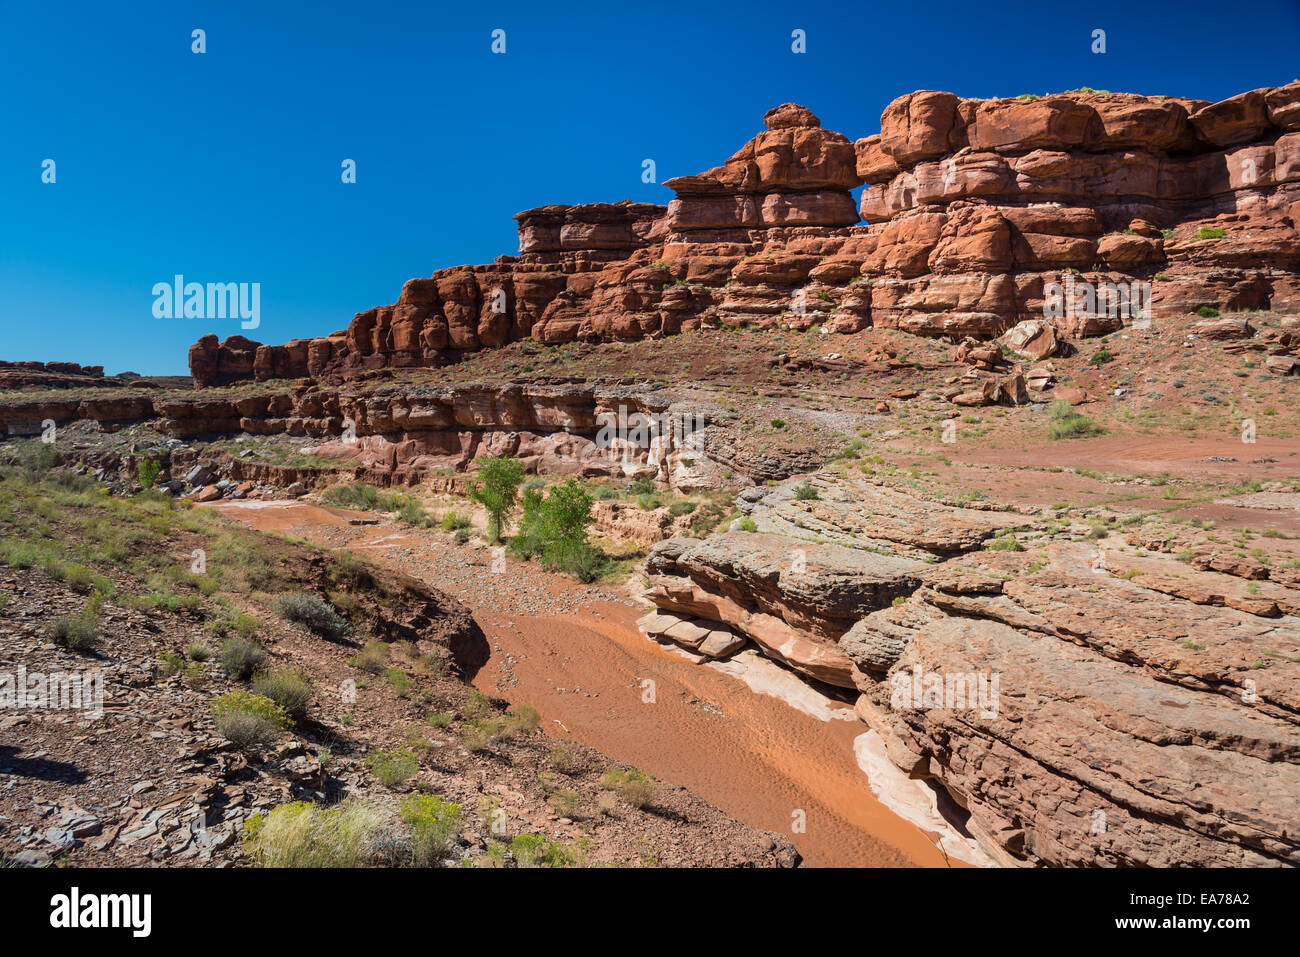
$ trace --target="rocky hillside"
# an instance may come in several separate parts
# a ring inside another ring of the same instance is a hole
[[[687,791],[616,764],[590,748],[542,734],[535,710],[482,696],[465,682],[488,660],[488,643],[466,606],[425,584],[335,552],[255,533],[157,492],[114,497],[88,477],[28,466],[0,468],[0,727],[0,865],[171,866],[311,863],[285,854],[310,852],[329,864],[504,866],[794,866],[800,859],[788,840],[740,825]],[[348,847],[331,838],[297,848],[288,837],[255,839],[258,827],[303,812],[298,802],[327,803],[366,822],[365,841]],[[102,697],[97,715],[90,683],[65,705],[14,705],[15,675],[31,690],[94,676]],[[434,855],[420,857],[421,837],[438,837]],[[260,695],[262,708],[282,708],[268,719],[246,702]],[[232,723],[220,710],[233,702],[243,723]],[[410,812],[437,810],[438,823]],[[254,737],[247,726],[267,722]]]
[[[1300,307],[1300,162],[1300,80],[1279,88],[1251,91],[1214,104],[1174,97],[1076,91],[1059,95],[978,101],[932,90],[908,94],[886,107],[878,134],[855,141],[829,130],[805,107],[786,103],[768,112],[764,129],[719,168],[666,181],[677,197],[666,207],[630,203],[548,206],[519,213],[520,252],[489,265],[453,267],[407,282],[395,303],[361,312],[339,333],[277,345],[206,335],[189,352],[194,382],[201,387],[255,379],[354,376],[367,370],[443,366],[476,351],[530,338],[541,343],[633,341],[701,327],[814,328],[836,333],[897,328],[922,336],[993,338],[1024,320],[1049,318],[1062,339],[1105,334],[1137,319],[1159,321],[1201,309],[1294,311]],[[1135,301],[1097,303],[1087,289],[1113,289]],[[849,191],[864,185],[858,209]]]

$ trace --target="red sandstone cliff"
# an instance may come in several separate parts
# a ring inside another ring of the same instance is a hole
[[[874,325],[929,336],[992,338],[1024,319],[1044,318],[1044,286],[1069,273],[1088,284],[1150,282],[1152,318],[1208,307],[1227,309],[1300,310],[1300,80],[1282,87],[1248,92],[1218,103],[1159,96],[1086,92],[997,100],[962,99],[950,93],[921,91],[896,99],[883,113],[880,133],[855,142],[829,130],[805,107],[785,103],[766,114],[766,128],[717,169],[666,181],[677,195],[667,207],[633,203],[546,206],[518,213],[520,251],[488,265],[451,267],[407,282],[396,302],[357,314],[344,332],[277,345],[206,335],[189,350],[195,385],[325,375],[343,378],[369,368],[439,366],[471,351],[530,337],[541,342],[633,340],[701,326],[778,324],[849,334]],[[1125,320],[1104,314],[1056,319],[1061,336],[1102,334]],[[859,209],[848,191],[865,184]]]

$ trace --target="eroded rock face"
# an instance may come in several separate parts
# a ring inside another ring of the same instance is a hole
[[[206,336],[191,349],[191,367],[198,386],[304,376],[343,379],[384,367],[436,367],[474,351],[530,337],[544,343],[635,340],[726,324],[853,334],[869,327],[896,328],[920,336],[991,339],[1032,321],[1051,327],[1025,343],[1029,357],[1069,338],[1107,334],[1133,321],[1214,309],[1300,310],[1300,94],[1295,83],[1210,103],[1173,97],[1083,91],[1043,97],[973,101],[940,91],[916,91],[886,106],[879,134],[852,142],[798,104],[782,104],[765,115],[764,128],[720,167],[666,181],[676,195],[667,207],[629,202],[542,206],[518,214],[520,252],[486,265],[452,267],[408,282],[395,303],[358,313],[344,332],[275,346]],[[856,209],[849,190],[866,183]]]
[[[670,540],[655,547],[648,564],[653,633],[689,646],[698,631],[723,626],[803,676],[860,691],[855,712],[878,735],[890,760],[909,775],[941,783],[967,817],[960,821],[992,858],[1005,865],[1242,866],[1300,864],[1296,796],[1300,782],[1300,575],[1212,544],[1182,548],[1188,562],[1154,549],[1175,547],[1132,533],[1127,542],[1075,542],[1018,513],[927,501],[865,480],[823,475],[743,492],[737,504],[760,531],[727,533],[706,541]],[[984,547],[1010,530],[1026,544],[1018,551]]]
[[[862,618],[840,642],[845,653],[879,682],[865,683],[859,713],[893,742],[893,755],[914,774],[935,775],[971,813],[971,830],[1016,860],[1053,864],[1254,866],[1300,862],[1293,797],[1300,784],[1300,678],[1295,667],[1257,668],[1258,657],[1300,647],[1300,620],[1280,614],[1275,595],[1246,608],[1212,608],[1224,594],[1246,593],[1221,573],[1187,581],[1186,566],[1170,558],[1146,557],[1132,576],[1126,564],[1096,569],[1096,547],[1079,543],[1049,544],[1045,557],[990,553],[933,568],[907,604]],[[921,687],[916,675],[999,677],[995,708],[924,702],[908,690]],[[1300,596],[1278,584],[1284,605]]]

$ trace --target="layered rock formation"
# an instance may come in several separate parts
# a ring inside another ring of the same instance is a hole
[[[859,691],[856,709],[900,769],[945,789],[961,810],[958,822],[1000,863],[1125,866],[1248,866],[1300,864],[1296,798],[1300,785],[1300,571],[1268,566],[1211,543],[1193,547],[1136,531],[1127,542],[1137,551],[1073,540],[1014,512],[944,506],[866,480],[814,478],[817,497],[797,496],[794,481],[744,492],[741,501],[758,531],[660,543],[651,553],[647,596],[657,609],[640,622],[647,633],[716,658],[749,643],[806,677]],[[982,546],[1011,529],[1027,543],[1022,551],[988,550]],[[1190,565],[1167,553],[1176,547],[1191,556]]]
[[[309,383],[289,389],[273,389],[253,395],[131,395],[86,399],[44,399],[0,403],[0,436],[37,436],[48,420],[59,426],[88,421],[107,431],[138,422],[151,422],[159,432],[179,440],[288,434],[320,440],[309,448],[318,456],[336,459],[355,470],[356,477],[382,485],[427,483],[441,471],[461,472],[481,456],[511,456],[521,460],[529,473],[578,476],[649,477],[681,490],[719,487],[725,478],[758,481],[793,474],[810,463],[803,459],[750,461],[728,432],[711,421],[722,409],[679,401],[672,391],[564,385],[472,385],[434,389],[372,388],[324,389]],[[664,536],[648,526],[642,532],[648,543]]]
[[[256,378],[343,377],[382,367],[434,367],[470,352],[530,337],[544,343],[629,340],[674,334],[693,327],[745,324],[852,333],[874,325],[929,336],[993,338],[1025,320],[1047,318],[1061,338],[1106,333],[1127,322],[1193,311],[1198,308],[1300,310],[1300,85],[1299,81],[1214,103],[1169,97],[1087,92],[993,100],[962,99],[950,93],[920,90],[888,105],[878,134],[851,142],[801,106],[786,103],[768,112],[763,130],[717,169],[666,181],[676,196],[667,207],[629,202],[547,206],[519,213],[520,255],[499,257],[492,265],[452,267],[406,283],[396,303],[360,312],[343,332],[276,346],[205,336],[191,350],[191,368],[198,387]],[[848,191],[864,184],[859,211]]]
[[[103,366],[84,366],[73,362],[0,361],[0,390],[11,390],[35,388],[121,387],[140,377],[130,373],[119,376],[105,377]]]

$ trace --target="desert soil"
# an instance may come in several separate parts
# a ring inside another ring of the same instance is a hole
[[[350,525],[350,520],[374,521],[374,516],[300,502],[228,503],[212,506],[258,530],[281,533],[330,547],[345,547],[373,561],[429,582],[468,606],[491,644],[492,656],[473,681],[480,691],[538,708],[547,735],[580,742],[694,792],[734,818],[755,827],[787,834],[810,866],[943,866],[949,862],[920,829],[898,817],[874,798],[854,755],[853,741],[863,730],[846,704],[835,703],[830,721],[810,715],[771,695],[757,694],[737,678],[697,664],[649,640],[633,623],[645,609],[611,587],[581,584],[507,557],[503,572],[493,574],[491,550],[475,544],[458,545],[442,535],[388,524]],[[653,702],[646,702],[646,681],[653,682]]]

